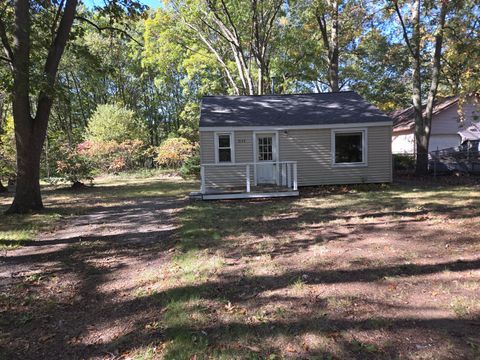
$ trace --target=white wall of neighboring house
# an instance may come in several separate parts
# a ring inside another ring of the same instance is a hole
[[[432,151],[459,146],[461,139],[457,133],[464,122],[467,123],[480,121],[480,109],[474,104],[473,99],[469,99],[463,106],[462,110],[463,114],[463,119],[461,119],[458,110],[458,105],[456,104],[434,115],[432,121],[432,127],[429,146],[429,151]],[[397,132],[394,131],[392,135],[392,153],[396,154],[403,153],[414,153],[415,146],[414,131],[412,130]]]
[[[455,147],[460,145],[460,141],[461,139],[459,135],[431,135],[429,145],[429,152],[433,151],[445,149]]]
[[[402,132],[397,132],[392,135],[392,154],[413,154],[415,150],[415,143],[413,131],[404,131]]]

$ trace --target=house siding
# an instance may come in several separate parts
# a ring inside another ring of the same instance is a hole
[[[205,167],[205,184],[207,188],[225,188],[246,186],[246,165],[219,165],[217,166]],[[253,162],[253,131],[234,131],[233,142],[234,140],[234,162],[238,163]],[[211,131],[200,131],[200,152],[201,164],[215,164],[215,132]],[[253,170],[251,166],[250,173],[251,184],[253,185]]]
[[[392,178],[391,136],[391,126],[370,126],[367,131],[368,157],[367,166],[344,167],[332,166],[332,129],[289,130],[286,134],[280,131],[280,161],[297,161],[298,181],[299,186],[323,185],[330,184],[371,183],[391,182]]]
[[[279,131],[279,161],[297,161],[298,185],[303,186],[330,184],[342,184],[367,182],[372,183],[391,182],[392,178],[391,135],[391,126],[369,126],[367,133],[368,155],[368,162],[366,166],[352,167],[336,167],[332,165],[332,158],[331,139],[332,129],[310,129]],[[220,165],[211,167],[205,167],[205,184],[207,188],[223,188],[245,186],[246,180],[246,165],[224,166]],[[234,131],[235,149],[235,162],[253,162],[253,131]],[[214,131],[200,131],[201,164],[215,164],[215,158]],[[253,185],[253,170],[251,167],[250,172],[251,181]]]

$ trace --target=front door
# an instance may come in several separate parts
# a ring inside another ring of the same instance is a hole
[[[256,134],[256,142],[257,150],[256,148],[257,162],[256,166],[257,180],[258,184],[276,184],[276,170],[276,136],[273,132],[273,134]]]

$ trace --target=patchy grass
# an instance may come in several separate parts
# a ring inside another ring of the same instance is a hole
[[[480,238],[480,188],[476,186],[420,183],[404,183],[400,185],[369,185],[304,189],[300,198],[247,201],[188,202],[184,196],[197,185],[163,174],[126,174],[98,179],[95,186],[75,193],[57,188],[48,188],[44,196],[50,212],[19,218],[27,227],[20,241],[34,238],[37,231],[58,243],[58,248],[42,249],[43,253],[29,247],[9,253],[8,269],[15,269],[15,274],[1,289],[0,303],[2,310],[0,349],[7,355],[46,357],[55,348],[64,357],[155,359],[274,359],[312,358],[327,359],[366,359],[418,358],[427,359],[478,359],[480,344],[478,329],[480,322]],[[20,231],[22,226],[12,225],[0,231]]]
[[[67,183],[54,186],[45,184],[43,192],[44,204],[47,209],[39,213],[24,215],[8,215],[4,214],[12,200],[12,194],[0,194],[0,249],[5,251],[15,249],[35,239],[38,232],[54,231],[56,225],[60,219],[67,219],[86,213],[90,210],[100,206],[111,207],[116,205],[120,206],[140,198],[154,198],[162,196],[184,197],[190,189],[193,190],[195,185],[190,182],[186,182],[170,175],[171,171],[163,170],[154,170],[137,173],[123,173],[117,176],[106,176],[96,179],[93,187],[88,187],[77,191],[69,190]]]
[[[480,277],[478,260],[475,256],[480,248],[480,243],[477,238],[480,198],[477,187],[462,186],[428,187],[417,185],[367,186],[315,189],[302,198],[283,200],[204,202],[188,204],[180,215],[183,226],[178,249],[187,253],[195,265],[176,268],[177,276],[188,276],[188,287],[194,284],[205,301],[217,302],[224,298],[230,299],[229,316],[224,313],[226,308],[206,307],[211,319],[205,326],[210,343],[183,343],[183,357],[220,357],[236,349],[248,349],[258,356],[339,358],[446,357],[462,354],[465,358],[474,357],[473,346],[449,337],[447,328],[439,330],[435,324],[438,318],[476,318],[474,303],[480,300],[476,285]],[[192,276],[192,269],[199,269],[220,256],[224,261],[215,267],[214,276]],[[421,334],[411,339],[411,345],[405,344],[404,339],[411,331]],[[192,321],[189,326],[182,325],[183,330],[199,327]],[[444,342],[443,346],[433,346],[431,340]],[[466,304],[464,294],[476,299]],[[165,348],[163,355],[177,354]],[[465,332],[473,333],[475,329],[466,327]],[[306,334],[301,340],[297,334]]]

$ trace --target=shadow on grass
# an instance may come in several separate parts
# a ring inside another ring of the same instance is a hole
[[[31,307],[17,305],[25,293],[20,291],[34,292],[34,285],[23,282],[7,288],[0,283],[3,293],[8,295],[0,300],[9,309],[0,324],[9,341],[0,340],[0,350],[6,358],[53,358],[100,357],[108,358],[135,351],[154,357],[156,348],[161,346],[165,359],[216,358],[266,358],[271,355],[288,352],[280,339],[294,343],[291,357],[356,358],[397,358],[405,355],[405,334],[450,345],[451,353],[442,354],[444,359],[453,354],[460,358],[474,358],[476,349],[467,340],[477,336],[480,324],[478,316],[465,319],[449,317],[425,318],[420,315],[424,309],[415,309],[419,316],[358,318],[320,313],[329,299],[321,295],[304,307],[304,312],[293,310],[286,315],[259,314],[253,317],[232,310],[228,318],[214,318],[232,301],[234,308],[255,312],[260,302],[267,302],[274,307],[279,306],[287,299],[271,296],[261,297],[269,292],[289,287],[299,278],[304,278],[305,285],[364,283],[376,284],[388,277],[407,279],[446,271],[455,272],[476,271],[480,270],[480,259],[457,261],[443,261],[432,264],[401,264],[342,269],[291,270],[274,275],[258,275],[244,276],[237,272],[222,271],[215,278],[138,296],[117,297],[101,288],[132,261],[138,262],[147,268],[157,259],[173,260],[167,256],[170,250],[175,249],[174,257],[181,258],[183,254],[207,256],[203,251],[221,251],[227,257],[252,257],[262,254],[285,256],[315,244],[335,240],[347,240],[367,231],[374,235],[383,224],[378,218],[389,216],[395,218],[396,225],[407,231],[414,220],[400,219],[431,214],[454,214],[463,210],[457,206],[411,210],[412,202],[391,193],[361,194],[345,198],[335,195],[319,200],[315,197],[298,199],[232,202],[192,203],[179,199],[184,193],[173,199],[150,196],[151,190],[134,187],[127,191],[119,190],[109,205],[101,191],[92,198],[87,217],[72,219],[68,226],[81,228],[91,225],[111,224],[119,233],[104,235],[89,233],[61,238],[54,237],[30,244],[31,248],[43,248],[44,252],[11,255],[1,260],[6,268],[27,265],[42,270],[45,276],[68,275],[76,280],[75,296],[67,300],[53,298],[37,299]],[[259,249],[248,244],[237,242],[243,235],[260,240],[271,236],[274,240],[287,236],[289,240],[270,249]],[[91,341],[87,344],[82,338],[94,329],[109,329],[116,326],[127,329],[111,339]],[[391,339],[380,345],[353,337],[352,331],[369,333],[377,331],[390,334]],[[346,225],[348,233],[320,227],[332,221],[348,222],[359,218],[367,219],[368,223]],[[180,210],[181,230],[170,223],[171,214]],[[303,239],[293,239],[290,234],[312,229]],[[377,301],[374,307],[399,310],[389,303]],[[133,201],[127,204],[116,204],[120,194]],[[307,347],[302,341],[309,336],[319,338]],[[150,225],[166,222],[168,226],[153,231]],[[122,259],[114,266],[108,266],[107,259]],[[168,195],[176,194],[181,189],[171,186]],[[299,303],[305,299],[292,298],[287,300]],[[301,205],[310,198],[317,203]],[[106,205],[95,205],[95,201],[106,201]],[[143,197],[131,196],[143,192]],[[93,195],[90,189],[83,194]]]

